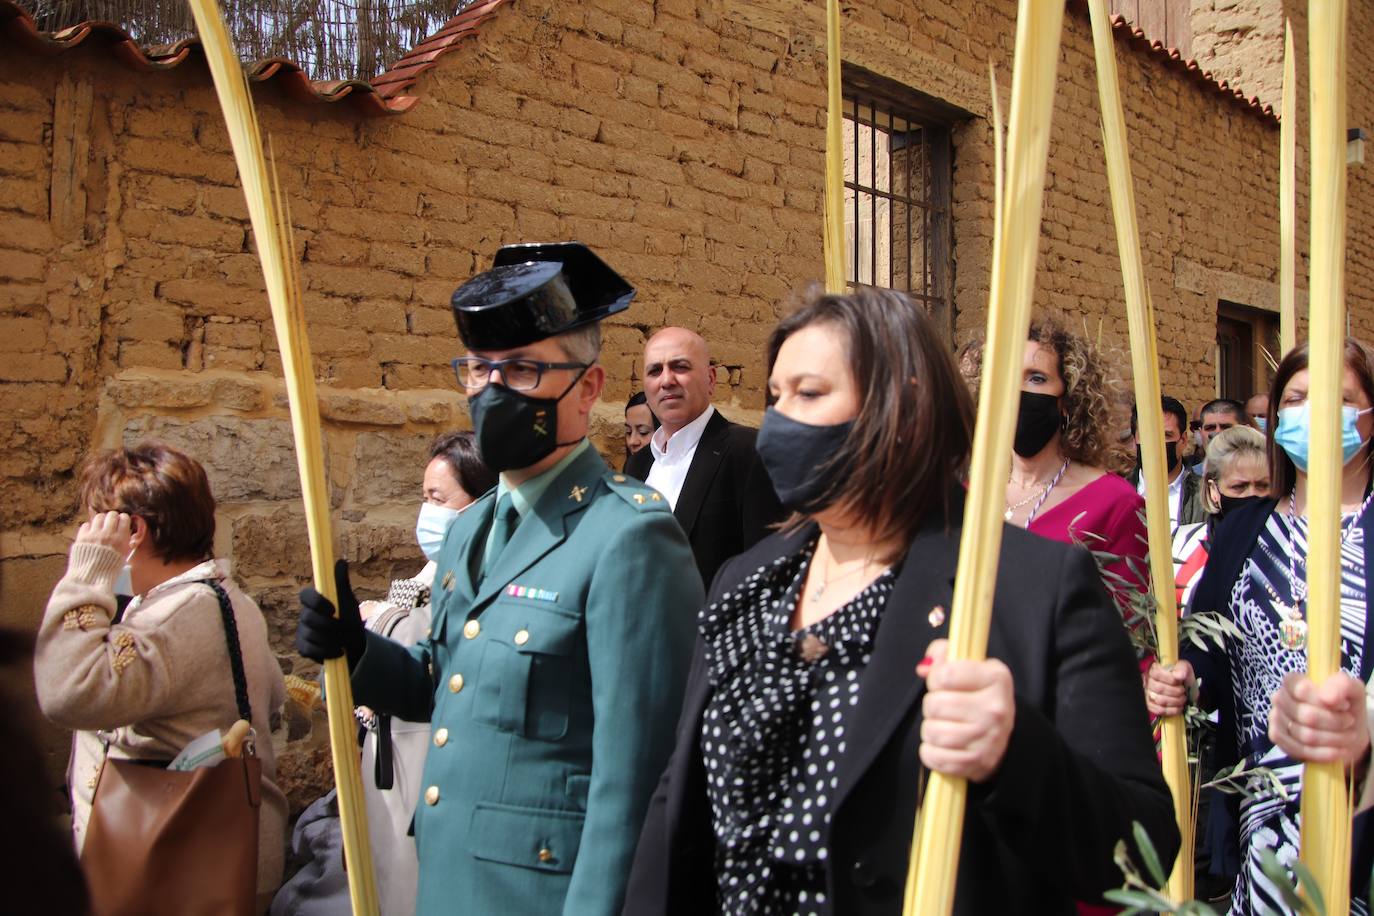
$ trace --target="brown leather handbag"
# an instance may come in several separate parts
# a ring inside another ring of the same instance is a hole
[[[244,756],[230,757],[215,765],[182,772],[165,769],[165,764],[106,758],[98,778],[81,859],[89,887],[93,916],[249,916],[255,911],[261,790],[261,763],[246,742]],[[217,582],[207,581],[219,598],[240,718],[253,722],[235,619],[228,596]]]

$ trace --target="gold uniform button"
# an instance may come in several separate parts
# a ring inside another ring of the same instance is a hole
[[[552,861],[554,857],[552,851],[547,848],[541,848],[538,853],[538,858],[541,863],[548,863]]]
[[[426,789],[424,798],[427,805],[432,806],[437,805],[440,798],[440,789],[436,786],[432,785]]]
[[[530,635],[528,629],[521,629],[514,635],[513,640],[517,646],[523,646],[529,641]]]
[[[464,685],[464,679],[461,673],[455,673],[449,680],[449,687],[450,691],[456,694],[462,690]]]
[[[478,620],[470,618],[464,626],[463,631],[465,637],[470,640],[475,638],[481,633],[481,626]]]
[[[443,747],[447,743],[449,734],[447,728],[442,728],[437,729],[433,738],[434,745],[437,747]]]

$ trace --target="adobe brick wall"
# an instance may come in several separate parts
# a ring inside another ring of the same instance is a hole
[[[342,555],[356,563],[365,594],[420,565],[412,531],[424,441],[468,421],[446,363],[458,350],[446,299],[501,243],[574,237],[591,245],[641,289],[634,307],[606,324],[607,393],[596,414],[596,442],[617,461],[621,405],[637,384],[644,335],[669,322],[701,330],[723,367],[717,402],[729,415],[756,420],[763,401],[762,344],[790,293],[820,274],[824,96],[821,4],[792,0],[590,0],[515,0],[418,82],[419,106],[404,116],[362,121],[345,107],[296,104],[269,84],[254,91],[293,215],[305,305],[323,399],[327,453]],[[230,151],[208,77],[194,61],[166,72],[132,73],[91,43],[52,59],[9,48],[0,57],[0,432],[11,445],[0,464],[0,624],[34,628],[74,527],[73,472],[89,449],[154,434],[188,447],[208,465],[220,504],[219,550],[268,612],[284,667],[307,672],[290,651],[293,596],[309,567],[275,341]],[[1165,390],[1193,402],[1211,393],[1216,299],[1277,308],[1277,127],[1124,45],[1119,51]],[[1004,104],[1010,81],[1014,3],[877,0],[846,9],[845,59],[963,107],[975,116],[954,130],[958,333],[963,338],[984,321],[992,209],[992,157],[986,63],[995,60]],[[1100,148],[1091,43],[1086,16],[1072,12],[1066,22],[1043,233],[1039,298],[1124,344],[1120,283]],[[1363,303],[1374,284],[1367,246],[1354,246],[1350,288]],[[1364,172],[1352,186],[1351,214],[1371,209]],[[1369,335],[1373,315],[1361,306],[1355,328]],[[1367,107],[1369,73],[1361,72],[1359,95]],[[316,767],[313,749],[294,767]]]

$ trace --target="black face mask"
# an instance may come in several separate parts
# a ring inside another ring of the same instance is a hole
[[[1013,447],[1016,454],[1023,458],[1030,458],[1042,451],[1062,424],[1058,397],[1046,394],[1022,391],[1020,395],[1020,403]]]
[[[535,398],[497,383],[491,383],[469,399],[469,410],[472,418],[478,450],[485,464],[495,472],[530,467],[549,455],[559,446],[575,444],[557,442],[557,410],[559,402],[569,393],[585,372],[584,368],[558,398]]]
[[[853,422],[821,426],[807,424],[791,419],[769,406],[758,434],[756,447],[781,504],[788,509],[813,513],[824,509],[829,503],[821,501],[841,471],[830,462],[844,444],[853,426]]]
[[[1263,497],[1255,495],[1240,497],[1231,496],[1224,494],[1219,494],[1219,515],[1224,516],[1234,511],[1252,503],[1261,500]]]
[[[1178,443],[1173,441],[1165,442],[1166,464],[1167,473],[1171,474],[1178,465],[1179,461],[1177,450]],[[1140,447],[1137,443],[1136,449],[1137,467],[1143,474],[1143,464]]]

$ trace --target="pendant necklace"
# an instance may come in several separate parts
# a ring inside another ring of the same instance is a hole
[[[1291,604],[1283,604],[1271,590],[1280,618],[1279,626],[1281,643],[1285,649],[1292,651],[1302,651],[1307,644],[1308,627],[1303,606],[1307,597],[1307,587],[1305,579],[1299,580],[1296,573],[1296,540],[1298,529],[1294,508],[1295,488],[1290,493],[1287,513],[1289,524],[1288,574],[1290,589]],[[1341,536],[1338,545],[1338,554],[1343,552],[1346,539],[1357,526],[1374,495],[1372,491],[1354,514],[1349,524],[1343,524]]]
[[[821,582],[815,589],[808,594],[808,601],[815,603],[820,601],[831,582],[839,582],[852,577],[866,570],[872,561],[871,555],[856,569],[833,578],[829,577],[828,562],[821,572]]]
[[[1061,481],[1069,467],[1070,460],[1066,458],[1058,471],[1043,489],[1014,504],[1007,505],[1004,515],[1004,521],[1010,521],[1017,510],[1035,500],[1035,504],[1028,515],[1026,523],[1027,529],[1052,491]]]

